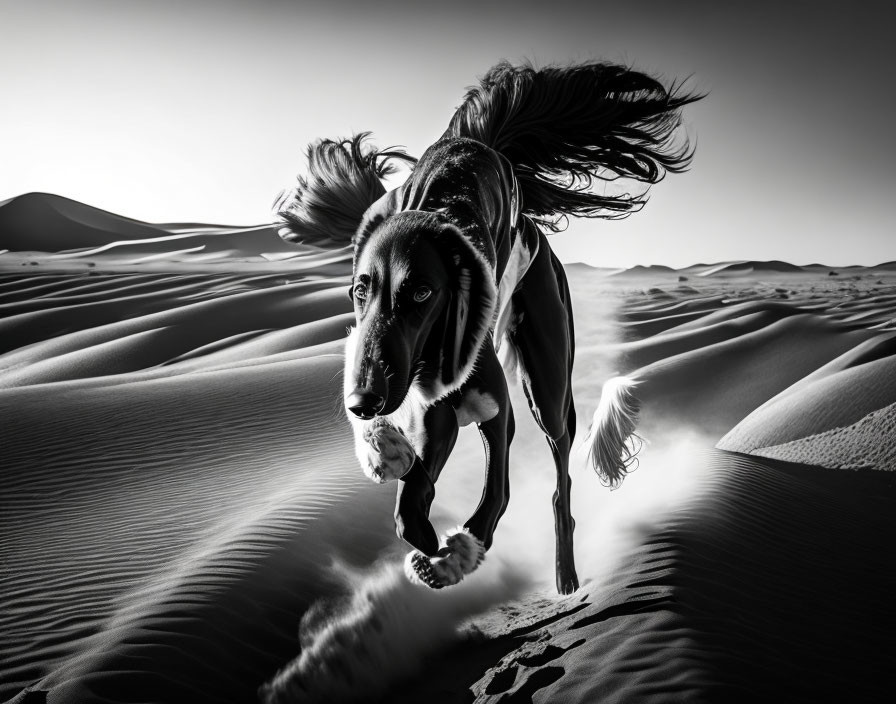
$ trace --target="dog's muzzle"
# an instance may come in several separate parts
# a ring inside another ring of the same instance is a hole
[[[365,420],[369,420],[382,410],[386,402],[386,398],[369,389],[363,388],[356,388],[345,398],[345,404],[347,409],[356,416]]]

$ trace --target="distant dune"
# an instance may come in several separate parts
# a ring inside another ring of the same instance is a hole
[[[891,557],[896,531],[896,266],[837,268],[769,262],[702,264],[683,270],[639,266],[617,275],[580,264],[567,266],[576,317],[575,391],[580,439],[607,379],[621,372],[636,379],[643,449],[621,488],[610,493],[576,454],[572,492],[581,590],[565,599],[553,594],[553,467],[549,448],[530,416],[522,388],[512,385],[517,431],[511,454],[511,501],[483,566],[460,586],[435,593],[407,582],[399,567],[407,549],[393,534],[394,485],[372,485],[358,469],[341,400],[342,348],[354,315],[346,293],[352,253],[284,244],[270,225],[256,228],[140,223],[55,197],[34,194],[0,204],[0,287],[0,564],[0,700],[18,702],[252,702],[336,702],[583,702],[888,701],[894,689],[896,567]],[[465,428],[438,484],[432,520],[440,531],[463,522],[481,498],[483,457],[478,433]]]
[[[775,260],[770,261],[750,261],[726,263],[711,266],[701,271],[694,271],[695,275],[704,276],[742,275],[747,274],[769,272],[776,272],[795,273],[804,271],[801,267],[781,261]]]
[[[641,265],[637,265],[626,269],[616,274],[618,276],[660,275],[671,274],[676,273],[676,270],[668,266],[656,265],[645,266]]]
[[[148,239],[164,236],[171,233],[158,226],[124,217],[59,196],[45,193],[28,193],[0,203],[0,247],[15,251],[35,251],[50,252],[104,246],[114,241]]]
[[[0,203],[0,246],[9,251],[0,264],[37,265],[57,269],[81,266],[113,268],[132,267],[148,269],[160,263],[192,264],[208,270],[213,265],[261,264],[291,260],[295,269],[310,268],[322,273],[339,274],[347,271],[350,260],[350,250],[322,250],[316,247],[291,244],[278,236],[278,226],[271,224],[248,227],[233,227],[192,223],[151,224],[127,218],[51,194],[30,193]]]

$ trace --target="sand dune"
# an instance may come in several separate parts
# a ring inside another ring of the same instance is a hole
[[[175,289],[173,297],[164,292],[147,296],[125,296],[101,302],[60,306],[57,300],[51,308],[14,315],[0,322],[6,344],[17,344],[18,348],[0,355],[0,388],[121,373],[172,363],[194,350],[214,344],[217,348],[243,341],[245,334],[263,335],[273,330],[293,329],[294,348],[344,338],[350,304],[345,294],[345,284],[318,281],[267,287],[257,290],[239,291],[196,302],[190,297],[183,301],[183,291]],[[299,334],[295,327],[330,318],[336,318],[323,337]],[[280,346],[269,347],[268,352],[284,351],[285,336],[279,335]],[[51,339],[39,339],[48,332],[55,333]]]
[[[630,277],[640,277],[646,275],[669,275],[675,273],[674,269],[670,267],[661,265],[653,265],[647,266],[641,265],[637,265],[614,274],[615,276]]]
[[[896,470],[896,444],[893,440],[896,429],[896,355],[892,352],[894,335],[890,334],[871,339],[879,348],[886,346],[891,353],[879,359],[848,366],[778,395],[753,412],[719,441],[719,448],[835,468]]]
[[[114,240],[145,239],[163,236],[167,233],[160,227],[98,209],[61,196],[45,193],[29,193],[0,202],[0,246],[13,251],[33,251],[54,252],[62,250],[103,246]]]
[[[192,223],[152,224],[130,219],[52,194],[30,193],[0,203],[0,247],[4,248],[0,266],[39,266],[46,269],[70,271],[76,267],[127,270],[152,268],[163,271],[172,263],[194,266],[205,272],[213,262],[230,268],[236,263],[254,263],[263,267],[271,262],[289,262],[291,272],[303,270],[319,275],[337,275],[350,273],[351,249],[323,250],[315,246],[290,244],[278,235],[278,226],[271,224],[249,227],[212,226]]]
[[[353,454],[334,394],[339,389],[340,356],[330,356],[146,382],[87,388],[64,384],[46,384],[5,392],[0,409],[9,436],[3,454],[16,473],[4,475],[4,494],[17,500],[4,505],[2,533],[13,547],[4,551],[6,569],[15,576],[15,588],[6,593],[4,673],[6,695],[53,670],[45,684],[60,701],[137,701],[155,691],[162,701],[249,701],[257,687],[292,655],[297,620],[316,597],[331,592],[330,560],[335,556],[364,565],[392,543],[391,496],[378,491],[354,471]]]
[[[514,386],[517,432],[511,456],[511,501],[487,560],[472,580],[443,594],[417,590],[395,571],[406,549],[392,534],[394,487],[370,485],[357,468],[340,400],[341,343],[351,319],[345,253],[305,250],[299,261],[262,261],[272,233],[188,224],[163,226],[149,239],[136,223],[51,201],[60,217],[112,235],[66,248],[95,248],[129,239],[157,262],[123,265],[139,250],[120,245],[83,257],[0,267],[0,422],[3,428],[0,501],[3,573],[0,613],[0,699],[24,702],[253,702],[264,685],[267,701],[511,702],[674,701],[885,701],[893,689],[896,570],[892,565],[896,394],[896,271],[800,268],[700,264],[680,283],[681,272],[650,267],[611,277],[580,264],[568,268],[576,311],[578,357],[574,383],[582,433],[606,378],[621,372],[639,379],[644,447],[639,468],[611,493],[582,465],[572,471],[580,592],[562,599],[553,595],[552,469],[549,451]],[[440,481],[432,519],[441,531],[464,520],[479,499],[483,458],[478,436],[464,431]],[[222,256],[203,264],[169,252],[194,238],[219,238]],[[77,229],[53,235],[55,244],[75,245]]]
[[[773,260],[771,261],[748,261],[727,263],[711,266],[701,270],[694,271],[695,275],[703,277],[755,274],[775,272],[794,273],[802,273],[804,269],[796,265],[781,261]]]

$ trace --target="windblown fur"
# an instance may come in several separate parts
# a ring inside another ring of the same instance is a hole
[[[413,164],[416,160],[400,149],[378,150],[365,144],[371,133],[362,132],[349,139],[321,139],[309,146],[306,153],[308,162],[307,175],[298,177],[298,185],[293,189],[282,192],[274,203],[274,211],[287,232],[282,235],[286,240],[319,245],[349,245],[367,208],[387,192],[382,180],[396,171],[395,160]]]
[[[623,66],[596,62],[567,67],[532,68],[503,62],[493,67],[469,93],[451,120],[445,136],[473,138],[495,149],[511,162],[522,193],[523,211],[551,231],[561,229],[557,216],[613,218],[622,216],[644,205],[644,191],[636,195],[604,195],[589,191],[598,182],[625,178],[649,185],[658,182],[666,171],[681,172],[689,165],[693,152],[686,139],[679,141],[680,108],[703,97],[673,86],[667,89],[656,79]]]

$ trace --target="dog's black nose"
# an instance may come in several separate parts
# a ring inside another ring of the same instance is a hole
[[[367,389],[359,388],[353,391],[346,399],[346,406],[352,413],[361,418],[366,420],[374,417],[385,406],[385,398]]]

